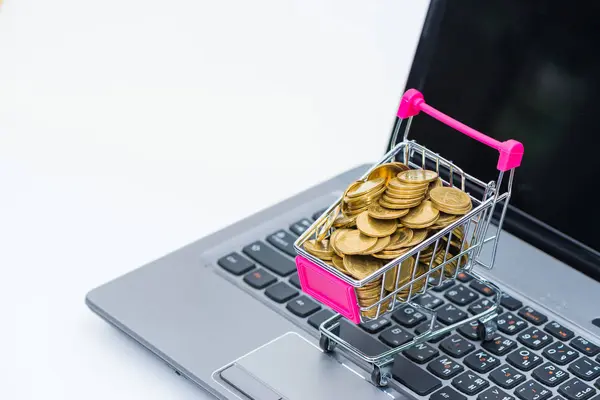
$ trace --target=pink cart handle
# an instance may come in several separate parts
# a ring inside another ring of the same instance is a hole
[[[425,103],[422,93],[414,89],[410,89],[406,91],[401,100],[397,115],[399,118],[403,119],[417,115],[421,111],[464,134],[482,143],[499,151],[500,155],[498,160],[497,169],[501,171],[506,171],[520,166],[524,151],[524,146],[519,142],[512,139],[502,142],[488,136],[462,123],[439,111]]]

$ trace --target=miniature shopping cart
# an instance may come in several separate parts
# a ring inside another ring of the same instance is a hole
[[[371,171],[382,164],[394,161],[402,162],[410,167],[435,170],[445,186],[459,187],[471,197],[473,208],[462,217],[425,240],[410,251],[393,260],[363,279],[356,280],[305,251],[303,245],[306,240],[321,236],[341,207],[343,196],[330,206],[294,244],[297,254],[296,263],[303,291],[338,313],[320,324],[320,347],[326,352],[333,351],[337,345],[349,357],[360,364],[372,367],[371,380],[376,386],[386,386],[391,377],[391,369],[395,355],[409,348],[455,329],[464,324],[472,324],[480,340],[491,340],[497,328],[495,320],[502,293],[498,287],[477,274],[473,267],[493,269],[500,232],[510,198],[515,169],[520,165],[524,150],[523,145],[515,140],[500,142],[469,127],[426,104],[422,94],[412,88],[403,95],[397,114],[390,149],[379,162],[371,167],[359,180],[365,180]],[[468,174],[447,159],[408,138],[412,118],[423,112],[462,133],[499,151],[497,180],[486,183]],[[429,317],[429,328],[407,343],[376,355],[368,355],[340,336],[340,321],[342,317],[356,324],[375,320],[407,304]],[[490,307],[478,314],[441,328],[436,330],[436,312],[415,302],[415,298],[467,271],[473,278],[490,287],[494,292]],[[360,306],[357,289],[380,281],[381,289],[377,301],[367,307]],[[422,259],[427,267],[424,274],[415,275],[417,268],[412,268],[412,278],[400,280],[401,270],[412,256],[416,265]],[[396,274],[394,291],[386,290],[386,274]],[[403,140],[395,144],[402,125],[404,125]],[[433,254],[440,252],[443,263],[438,256],[424,257],[433,247]],[[451,242],[455,245],[453,253],[449,252]],[[502,180],[508,171],[508,183]]]

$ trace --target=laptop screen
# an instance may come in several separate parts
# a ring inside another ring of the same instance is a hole
[[[474,128],[500,140],[513,138],[524,143],[525,153],[522,165],[516,172],[510,211],[505,224],[506,229],[596,279],[600,278],[600,213],[596,207],[600,202],[599,178],[600,166],[600,56],[598,49],[600,4],[592,1],[563,2],[543,0],[432,1],[407,85],[422,90],[427,103]],[[452,160],[467,172],[487,182],[498,178],[495,166],[497,153],[422,114],[414,118],[409,136]]]

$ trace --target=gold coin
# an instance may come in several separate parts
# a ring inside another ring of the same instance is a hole
[[[435,224],[435,225],[437,229],[442,228],[448,226],[459,219],[460,219],[460,216],[453,215],[440,212],[440,215],[438,219]]]
[[[336,206],[327,216],[322,225],[318,226],[316,230],[317,232],[317,241],[320,241],[324,239],[331,228],[340,211],[340,206]]]
[[[401,248],[406,247],[405,244],[411,241],[413,237],[413,231],[409,228],[403,227],[398,229],[393,236],[396,236],[394,242],[391,241],[385,249],[386,250],[396,250]]]
[[[379,309],[379,316],[380,316],[388,310],[390,305],[392,301],[391,296],[390,298],[383,301],[379,306],[375,306],[369,310],[365,310],[361,311],[362,315],[368,318],[376,318],[378,315],[378,307]],[[362,307],[366,307],[376,303],[378,302],[374,302],[371,304],[361,304]]]
[[[413,271],[415,267],[415,261],[413,257],[409,257],[409,258],[403,261],[400,265],[399,279],[397,281],[396,279],[398,275],[398,266],[393,267],[385,273],[384,282],[385,289],[390,292],[396,290],[396,288],[401,286],[409,282],[412,276]]]
[[[401,172],[397,175],[398,181],[411,184],[417,184],[428,183],[433,181],[438,178],[437,172],[429,170],[418,169],[414,169]]]
[[[416,229],[411,231],[414,233],[410,241],[406,243],[403,243],[401,247],[413,247],[419,244],[424,241],[427,236],[428,232],[427,229]]]
[[[314,256],[327,261],[331,260],[333,255],[333,250],[332,250],[328,240],[317,241],[315,240],[307,240],[304,244],[304,248],[306,251]]]
[[[369,256],[353,255],[348,255],[343,258],[344,266],[349,273],[357,279],[361,280],[376,272],[380,268],[384,265],[380,260],[378,260]]]
[[[378,178],[384,178],[386,183],[391,179],[397,176],[397,174],[410,168],[406,165],[399,162],[392,162],[390,163],[382,164],[369,173],[367,179],[372,180]]]
[[[343,264],[343,258],[335,254],[332,257],[332,262],[334,267],[340,271],[344,273],[348,273]]]
[[[349,229],[338,234],[335,239],[335,245],[338,250],[346,256],[349,255],[356,255],[369,249],[377,243],[377,237],[370,237],[362,234],[359,230]]]
[[[389,236],[395,232],[397,228],[397,224],[396,220],[381,220],[373,218],[369,216],[368,211],[365,211],[358,216],[356,221],[357,227],[362,234],[372,237],[382,237]]]
[[[405,226],[415,230],[429,228],[436,222],[435,219],[434,220],[423,224],[415,224],[405,223]]]
[[[393,190],[404,192],[410,192],[408,191],[417,192],[421,192],[425,193],[427,190],[429,184],[427,182],[421,183],[408,183],[400,181],[397,177],[392,179],[388,183],[387,188]]]
[[[368,210],[368,206],[354,210],[344,209],[345,204],[342,208],[342,212],[347,216],[357,218],[355,217],[364,211]]]
[[[421,200],[424,198],[424,194],[423,194],[419,192],[399,192],[388,189],[384,192],[384,196],[395,199],[415,200],[417,199]]]
[[[356,288],[357,297],[361,300],[366,301],[380,298],[382,289],[380,283],[378,286],[367,289],[363,288]],[[385,296],[385,292],[384,290],[384,294]]]
[[[472,203],[468,204],[465,208],[461,209],[457,209],[448,207],[432,201],[433,203],[436,208],[441,211],[448,214],[459,215],[463,215],[469,212],[472,208]]]
[[[377,258],[384,259],[395,259],[409,252],[412,249],[406,248],[400,248],[402,249],[394,250],[384,250],[374,254],[372,256]]]
[[[440,177],[437,179],[429,183],[425,196],[425,198],[429,199],[431,190],[432,190],[437,187],[443,187],[443,182]]]
[[[382,193],[385,192],[386,188],[382,186],[381,188],[373,192],[363,195],[356,197],[347,197],[349,196],[344,197],[344,202],[351,208],[356,208],[374,201],[377,200]]]
[[[402,210],[409,209],[412,207],[405,206],[407,205],[392,203],[387,201],[383,198],[380,198],[378,202],[381,206],[389,209],[398,210]]]
[[[330,235],[329,242],[330,246],[336,255],[340,257],[344,257],[343,253],[337,249],[336,244],[337,236],[342,232],[347,230],[349,229],[342,228],[341,229],[337,229],[333,231],[334,232]]]
[[[415,199],[398,199],[390,197],[385,194],[384,194],[381,199],[388,203],[398,205],[402,205],[410,208],[415,207],[420,204],[423,199],[423,197],[419,197]]]
[[[350,198],[356,197],[367,194],[367,193],[374,192],[380,188],[385,185],[385,178],[378,178],[373,180],[369,180],[362,182],[358,185],[347,192],[346,196]]]
[[[407,214],[409,210],[408,209],[396,210],[388,209],[383,207],[378,203],[374,203],[369,206],[368,211],[369,216],[378,219],[396,219],[401,217]]]
[[[355,222],[356,217],[351,217],[347,216],[342,213],[340,213],[334,222],[333,225],[334,228],[346,228],[352,226]]]
[[[445,208],[456,209],[461,210],[467,208],[470,203],[471,205],[471,199],[468,194],[455,187],[437,187],[432,189],[430,193],[431,200],[437,204],[442,206]]]
[[[362,253],[360,254],[363,255],[368,255],[376,253],[386,248],[386,247],[390,242],[390,236],[384,236],[386,237],[382,237],[378,238],[377,243],[373,247]]]
[[[425,200],[415,208],[411,209],[407,215],[401,218],[402,224],[409,227],[424,227],[432,225],[439,217],[439,210],[433,207],[432,201]]]

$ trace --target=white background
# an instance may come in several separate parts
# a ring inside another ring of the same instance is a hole
[[[83,303],[87,291],[136,267],[360,163],[375,161],[383,154],[427,7],[426,0],[102,0],[5,0],[0,9],[0,361],[0,399],[198,399],[202,393],[92,314]]]

